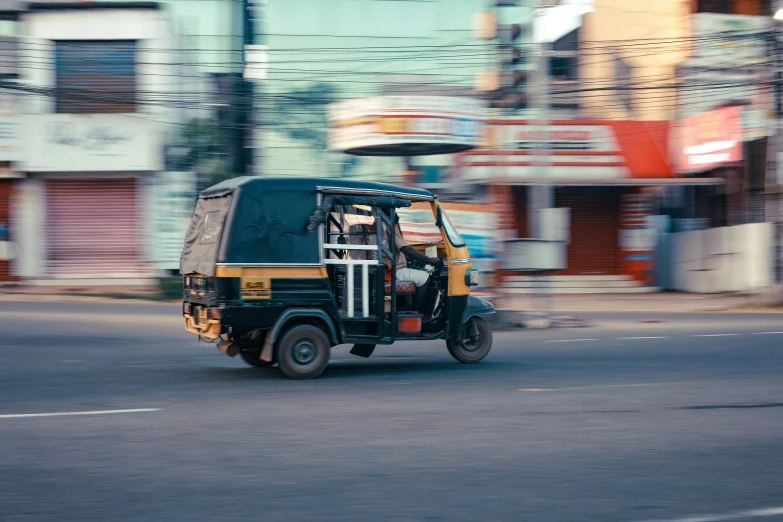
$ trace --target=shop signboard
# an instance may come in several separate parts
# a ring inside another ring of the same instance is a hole
[[[772,17],[711,13],[696,13],[691,16],[693,36],[693,50],[692,59],[697,64],[703,66],[709,65],[728,68],[735,66],[749,67],[755,65],[767,65],[771,56],[768,51],[769,33],[773,26]]]
[[[677,75],[682,89],[679,101],[678,117],[683,118],[710,110],[728,102],[748,104],[755,113],[746,116],[753,119],[753,130],[748,130],[746,137],[754,133],[757,139],[769,131],[759,129],[759,120],[769,118],[768,112],[772,109],[772,88],[773,82],[769,48],[770,42],[769,37],[773,22],[771,17],[710,13],[697,13],[691,16],[693,30],[692,55],[679,66]]]
[[[329,149],[357,155],[390,156],[409,156],[452,153],[470,149],[479,145],[484,109],[479,101],[470,99],[433,96],[384,96],[373,98],[350,100],[333,104],[329,108]]]
[[[682,172],[691,172],[704,171],[719,165],[737,162],[742,159],[742,107],[727,107],[710,111],[683,119],[678,122],[678,148],[679,152],[678,169]]]
[[[141,116],[118,114],[95,114],[85,115],[63,114],[38,114],[26,116],[24,127],[25,150],[23,158],[23,170],[30,172],[119,172],[159,171],[163,169],[162,126]]]
[[[669,159],[668,146],[671,123],[666,121],[634,121],[556,120],[547,125],[516,119],[489,120],[485,134],[485,142],[482,148],[461,153],[456,161],[462,180],[489,183],[539,183],[556,181],[568,184],[635,178],[665,178],[673,176],[673,169]]]

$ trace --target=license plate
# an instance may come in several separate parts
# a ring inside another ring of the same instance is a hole
[[[207,322],[207,312],[206,308],[202,307],[198,309],[197,316],[197,320],[198,324],[203,324]]]
[[[242,299],[271,299],[271,282],[269,278],[242,278],[240,290],[240,295]]]

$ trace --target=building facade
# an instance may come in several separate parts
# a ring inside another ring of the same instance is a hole
[[[20,71],[21,84],[27,90],[23,130],[24,149],[20,169],[26,177],[18,185],[15,226],[19,239],[17,251],[17,275],[34,284],[54,285],[89,284],[147,284],[154,274],[155,244],[155,201],[152,196],[157,174],[164,170],[164,141],[170,125],[178,121],[178,110],[168,101],[179,95],[175,83],[177,56],[168,19],[156,3],[126,2],[106,4],[31,4],[23,17],[25,32],[23,51],[26,63],[31,64]]]
[[[568,225],[567,268],[555,271],[553,275],[578,276],[598,282],[610,278],[637,289],[653,283],[655,235],[650,217],[656,213],[654,196],[658,187],[680,183],[669,160],[670,122],[634,121],[562,120],[545,125],[523,120],[504,119],[487,122],[493,141],[489,147],[459,154],[458,171],[463,182],[485,187],[484,198],[502,214],[500,220],[509,232],[507,239],[537,237],[531,220],[536,216],[529,209],[530,191],[545,185],[553,195],[549,207],[568,209]],[[707,184],[715,180],[700,180]]]

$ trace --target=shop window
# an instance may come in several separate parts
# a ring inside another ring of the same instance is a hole
[[[55,58],[56,86],[56,113],[121,113],[136,112],[136,41],[107,41],[56,41]]]
[[[550,58],[550,74],[553,79],[557,81],[563,81],[578,80],[578,58],[574,56],[571,57],[556,57]]]

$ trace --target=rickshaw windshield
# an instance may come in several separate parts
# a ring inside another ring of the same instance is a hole
[[[443,229],[450,243],[455,247],[463,247],[466,245],[464,241],[459,234],[445,213],[440,205],[438,205],[439,212],[442,219]]]

